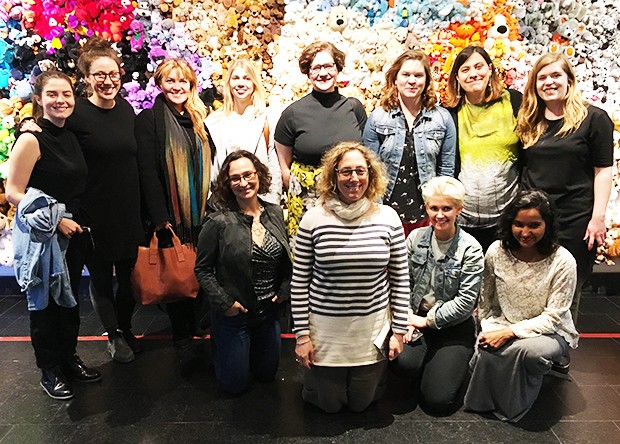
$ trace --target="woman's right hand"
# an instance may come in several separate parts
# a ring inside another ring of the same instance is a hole
[[[282,178],[283,184],[283,188],[285,191],[289,189],[290,179],[290,169],[286,168],[288,169],[281,168]]]
[[[296,361],[301,365],[306,368],[310,369],[310,365],[314,365],[314,350],[312,342],[309,336],[300,336],[297,340],[295,349]]]
[[[42,130],[38,124],[32,119],[28,119],[21,122],[19,127],[19,131],[22,133],[27,132],[33,133],[34,132],[42,132]]]
[[[83,232],[82,227],[78,223],[71,219],[67,218],[62,218],[59,223],[57,229],[66,237],[70,239],[74,234]]]
[[[240,313],[238,312],[247,313],[248,310],[241,304],[237,301],[235,301],[231,307],[224,312],[224,316],[228,317],[232,317],[236,316]]]

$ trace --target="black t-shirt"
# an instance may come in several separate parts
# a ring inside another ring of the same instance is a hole
[[[47,119],[41,118],[36,121],[43,131],[31,133],[39,141],[40,157],[35,164],[27,186],[37,188],[66,206],[67,210],[75,216],[79,203],[77,197],[84,189],[87,173],[87,167],[76,137],[64,127],[58,127]]]
[[[79,223],[91,227],[97,255],[108,260],[120,260],[135,256],[137,245],[144,237],[141,223],[139,179],[137,161],[137,146],[134,134],[135,115],[132,107],[122,97],[117,97],[115,106],[110,109],[99,108],[86,99],[78,99],[74,112],[67,122],[67,129],[76,134],[88,168],[88,176],[85,190],[80,199]]]
[[[563,119],[548,122],[549,127],[536,144],[525,150],[525,165],[522,175],[522,184],[525,189],[539,188],[549,194],[556,211],[561,237],[570,238],[583,237],[588,223],[591,218],[594,201],[594,169],[613,166],[613,123],[605,111],[590,105],[586,119],[582,123],[573,133],[561,138],[555,135],[563,123]]]
[[[338,143],[344,141],[353,141],[362,142],[362,134],[367,118],[364,108],[359,100],[342,96],[337,89],[331,93],[323,93],[314,91],[287,107],[282,114],[276,127],[274,137],[277,142],[286,146],[293,147],[293,159],[300,163],[319,167],[322,154]]]

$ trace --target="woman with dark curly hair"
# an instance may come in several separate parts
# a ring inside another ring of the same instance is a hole
[[[307,75],[312,85],[311,93],[290,105],[281,115],[275,130],[275,144],[279,159],[284,187],[288,190],[288,228],[291,239],[296,235],[299,223],[306,210],[314,206],[317,199],[315,188],[316,180],[320,172],[321,156],[333,146],[342,141],[362,142],[362,134],[367,118],[364,108],[360,101],[354,98],[348,98],[340,94],[336,85],[337,75],[343,70],[345,63],[345,54],[329,42],[314,42],[303,50],[299,59],[299,66],[302,73]]]
[[[538,396],[544,375],[552,368],[553,363],[567,353],[568,349],[577,347],[578,335],[569,310],[577,281],[576,261],[567,249],[557,244],[557,230],[554,212],[548,196],[540,190],[523,191],[507,206],[500,217],[498,234],[500,239],[490,246],[485,258],[482,292],[478,310],[482,330],[478,338],[478,347],[471,361],[472,377],[465,398],[465,410],[477,412],[492,412],[501,420],[518,421],[527,413]]]
[[[385,204],[390,206],[398,212],[407,236],[410,231],[418,227],[428,225],[428,217],[419,187],[435,176],[454,176],[456,134],[455,125],[448,111],[438,105],[428,56],[420,50],[409,50],[398,56],[386,73],[386,84],[382,92],[381,106],[372,112],[366,124],[363,136],[365,145],[377,153],[386,166],[389,178],[388,187],[383,198]]]
[[[225,391],[236,394],[248,388],[251,374],[256,380],[265,382],[273,380],[279,364],[281,344],[279,323],[277,317],[279,303],[288,298],[292,268],[290,251],[282,211],[279,206],[259,199],[259,195],[269,191],[271,179],[267,168],[250,152],[239,150],[227,156],[218,175],[213,195],[214,203],[220,210],[210,214],[201,231],[198,242],[198,254],[195,270],[196,275],[211,304],[211,330],[214,347],[214,358],[216,377]]]

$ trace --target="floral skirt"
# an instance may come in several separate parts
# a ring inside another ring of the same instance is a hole
[[[321,168],[302,164],[294,161],[291,167],[289,187],[287,194],[287,219],[288,233],[292,246],[294,243],[294,239],[297,233],[300,221],[307,210],[315,206],[318,198],[315,188],[317,179],[321,172]]]

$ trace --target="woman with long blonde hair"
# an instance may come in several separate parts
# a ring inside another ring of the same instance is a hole
[[[208,111],[198,95],[196,74],[189,64],[182,59],[165,59],[155,71],[154,80],[162,92],[156,99],[153,108],[144,110],[136,117],[135,132],[138,148],[138,158],[143,201],[143,217],[147,226],[157,232],[160,247],[171,243],[170,227],[178,235],[182,243],[196,246],[200,229],[206,210],[210,181],[210,169],[214,153],[213,144],[204,122]],[[197,328],[192,298],[166,304],[173,331],[173,341],[183,363],[192,358],[190,342]]]
[[[525,90],[523,104],[518,116],[517,130],[525,148],[525,164],[522,177],[522,184],[525,189],[540,189],[548,193],[551,201],[555,208],[560,229],[558,235],[560,245],[568,249],[577,261],[578,280],[571,310],[573,319],[577,319],[581,285],[591,273],[595,257],[596,247],[604,242],[606,231],[604,218],[611,187],[613,152],[613,123],[605,111],[584,102],[578,89],[574,71],[568,58],[560,53],[552,53],[541,56],[531,70]]]
[[[275,204],[279,204],[282,191],[282,183],[280,166],[274,144],[273,132],[274,122],[268,112],[265,100],[266,94],[260,78],[260,72],[251,60],[244,58],[239,58],[231,63],[225,76],[223,94],[224,99],[222,108],[209,115],[205,122],[214,141],[216,149],[211,175],[212,183],[216,181],[221,166],[226,158],[231,152],[243,149],[256,155],[260,161],[268,167],[272,180],[270,188],[267,194],[260,196],[265,200]]]

